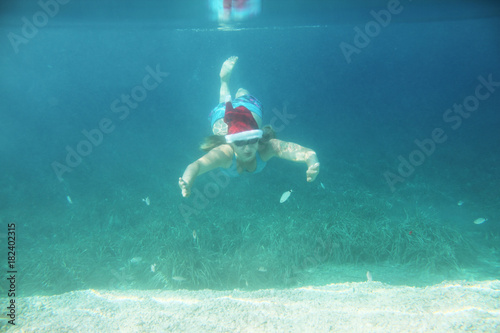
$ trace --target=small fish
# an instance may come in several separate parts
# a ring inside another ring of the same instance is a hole
[[[489,220],[486,218],[478,218],[474,220],[473,223],[477,225],[481,224]]]
[[[197,239],[197,234],[196,230],[193,230],[192,235],[195,240]]]
[[[71,197],[68,195],[66,197],[67,201],[69,204],[73,204]]]
[[[153,272],[154,273],[156,269],[156,264],[157,263],[151,265],[151,272]]]
[[[150,201],[149,197],[145,197],[147,198],[143,198],[142,200],[148,207],[150,205]]]
[[[258,268],[258,271],[261,272],[267,272],[267,269],[264,267],[262,266]]]
[[[370,271],[367,271],[366,275],[367,279],[368,282],[372,282],[373,280],[372,275]]]
[[[457,202],[458,207],[459,206],[462,206],[464,203],[465,202],[461,200]]]
[[[181,276],[172,276],[172,278],[174,281],[181,282],[186,281],[186,278],[185,278]]]
[[[285,192],[284,192],[281,197],[280,199],[280,203],[285,203],[283,202],[287,201],[290,196],[292,192],[292,190],[290,190]]]
[[[320,185],[322,189],[326,189],[323,183],[321,182],[320,181]]]
[[[132,257],[134,258],[130,259],[130,263],[133,264],[137,264],[141,262],[142,262],[142,257]]]

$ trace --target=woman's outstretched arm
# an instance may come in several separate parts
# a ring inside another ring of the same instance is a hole
[[[219,167],[223,167],[225,168],[229,167],[232,161],[233,151],[229,145],[222,145],[213,149],[199,159],[189,165],[184,172],[182,177],[179,178],[179,186],[184,197],[188,197],[191,193],[191,188],[197,176]]]
[[[271,139],[269,143],[270,143],[275,156],[284,159],[296,162],[302,162],[307,165],[306,178],[307,182],[313,182],[319,173],[320,165],[316,153],[311,149],[301,146],[297,144],[276,139]]]

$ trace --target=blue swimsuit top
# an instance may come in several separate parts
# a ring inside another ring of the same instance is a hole
[[[230,177],[237,177],[242,175],[238,173],[237,168],[236,156],[234,154],[231,166],[228,168],[220,168],[221,172],[226,175]],[[257,163],[255,171],[251,172],[252,173],[257,173],[262,171],[266,165],[266,161],[265,163],[260,157],[260,155],[258,151],[256,154],[256,161]]]

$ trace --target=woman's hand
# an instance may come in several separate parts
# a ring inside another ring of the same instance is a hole
[[[319,174],[320,164],[321,163],[317,162],[308,167],[307,172],[306,170],[307,182],[311,182],[315,180],[318,174]]]
[[[183,197],[188,197],[191,193],[191,186],[185,181],[184,181],[181,176],[179,179],[179,186],[182,192]]]

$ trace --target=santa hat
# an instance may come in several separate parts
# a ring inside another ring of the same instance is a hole
[[[230,95],[226,99],[226,107],[224,121],[228,126],[228,133],[225,137],[227,143],[231,143],[235,141],[255,139],[256,138],[262,138],[263,131],[259,129],[258,125],[250,111],[245,106],[238,106],[237,108],[233,108]]]

